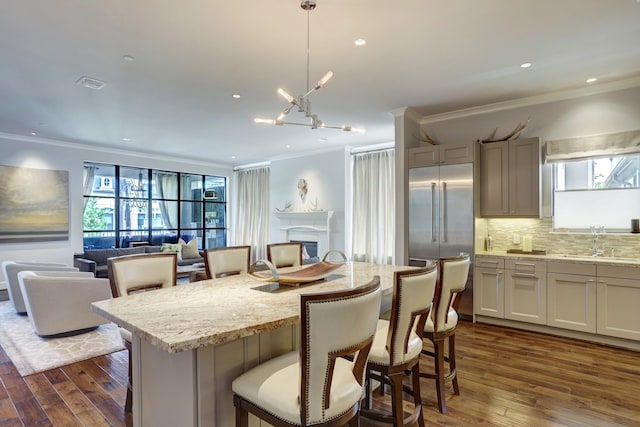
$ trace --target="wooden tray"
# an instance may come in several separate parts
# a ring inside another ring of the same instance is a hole
[[[265,260],[258,261],[251,266],[249,274],[256,279],[267,282],[278,282],[283,285],[289,285],[296,286],[303,283],[307,283],[322,280],[332,272],[344,265],[344,262],[335,263],[326,261],[326,254],[324,260],[318,263],[314,264],[292,271],[279,272],[271,263]],[[255,271],[255,267],[260,264],[263,264],[269,267],[269,270]]]

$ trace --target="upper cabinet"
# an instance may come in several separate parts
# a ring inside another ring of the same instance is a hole
[[[481,193],[480,210],[481,216],[488,217],[504,217],[508,216],[521,217],[540,217],[540,141],[538,137],[525,139],[489,143],[485,143],[480,146],[480,189]]]
[[[408,165],[409,168],[413,168],[429,166],[466,163],[472,163],[474,159],[473,152],[473,142],[461,144],[431,145],[407,149]]]

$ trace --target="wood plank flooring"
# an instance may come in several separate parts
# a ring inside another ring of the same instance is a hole
[[[432,380],[421,380],[426,425],[527,427],[536,426],[640,426],[640,353],[540,334],[461,321],[456,340],[460,396],[453,396],[451,388],[447,387],[448,414],[440,414],[435,407],[436,396]],[[129,426],[132,421],[123,412],[127,374],[127,352],[122,351],[22,378],[0,347],[0,426]],[[376,396],[376,407],[388,408],[389,398]],[[370,427],[376,425],[362,418],[362,427]],[[429,369],[429,359],[423,359],[421,369]]]

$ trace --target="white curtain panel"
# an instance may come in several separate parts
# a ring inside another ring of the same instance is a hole
[[[176,198],[178,193],[178,181],[175,173],[166,174],[160,173],[156,173],[159,181],[158,190],[160,199],[169,198]],[[177,209],[171,209],[170,207],[176,203],[163,200],[158,200],[159,205],[165,228],[170,229],[177,228],[178,220],[178,214]]]
[[[251,262],[262,259],[266,259],[266,247],[269,237],[270,212],[269,208],[270,190],[270,171],[269,167],[258,168],[236,171],[237,193],[236,223],[234,245],[248,245],[252,246],[251,255]]]
[[[395,213],[395,150],[386,150],[353,155],[353,186],[352,251],[351,258],[355,261],[361,261],[385,264],[393,264]]]

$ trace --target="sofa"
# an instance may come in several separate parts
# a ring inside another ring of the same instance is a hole
[[[108,258],[137,254],[162,252],[163,246],[137,246],[139,247],[121,248],[95,249],[86,250],[82,253],[74,254],[74,266],[81,271],[94,273],[96,278],[108,278],[108,269],[107,262]],[[192,256],[184,259],[179,251],[178,262],[179,266],[191,265],[195,263],[204,263],[204,259],[201,252],[198,252],[198,257]]]

